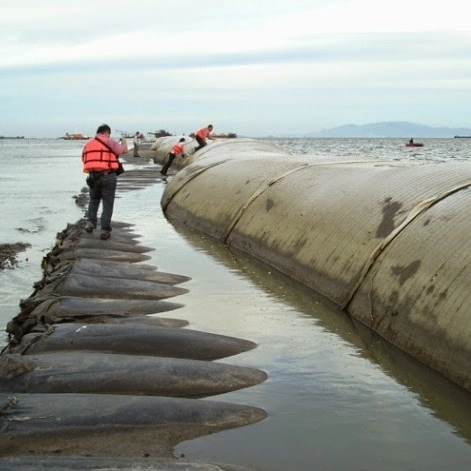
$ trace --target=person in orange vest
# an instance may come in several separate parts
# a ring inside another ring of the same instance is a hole
[[[175,158],[176,157],[181,154],[183,158],[185,155],[183,154],[185,138],[181,138],[178,143],[173,146],[169,154],[168,155],[167,161],[162,168],[160,172],[163,176],[166,176],[169,168],[173,162]]]
[[[88,174],[87,181],[90,191],[90,198],[86,216],[87,221],[84,229],[89,233],[93,232],[97,225],[97,215],[100,203],[102,203],[101,226],[101,233],[100,238],[104,240],[108,239],[111,235],[112,230],[111,225],[117,182],[117,173],[120,168],[119,155],[127,153],[128,150],[126,141],[123,136],[118,142],[110,138],[111,132],[110,127],[106,124],[102,124],[97,129],[95,137],[87,142],[83,149],[82,155],[83,171]]]
[[[206,139],[213,140],[215,139],[210,136],[210,134],[213,129],[213,126],[214,125],[210,124],[206,127],[202,128],[196,132],[195,137],[196,141],[198,142],[198,146],[194,149],[195,152],[207,145]]]

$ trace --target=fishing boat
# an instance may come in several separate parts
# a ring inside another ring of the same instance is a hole
[[[91,138],[87,135],[82,133],[72,133],[66,132],[62,138],[62,139],[67,140],[87,140]]]
[[[164,129],[160,129],[153,132],[147,132],[148,135],[154,135],[155,137],[156,138],[172,136],[172,134],[166,130]]]
[[[409,142],[404,145],[407,147],[423,147],[424,144],[423,143],[419,143]]]

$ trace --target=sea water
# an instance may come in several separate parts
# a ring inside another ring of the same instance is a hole
[[[360,470],[463,470],[471,468],[471,395],[397,350],[346,316],[320,297],[272,269],[243,255],[204,235],[167,222],[160,208],[160,198],[165,187],[165,181],[158,181],[141,190],[119,193],[115,206],[114,219],[134,224],[143,244],[156,248],[149,262],[164,271],[191,276],[191,280],[183,285],[190,292],[174,299],[185,307],[162,315],[189,320],[191,328],[254,340],[258,345],[256,349],[220,361],[266,370],[268,380],[260,385],[207,399],[250,404],[266,409],[269,417],[260,423],[215,434],[178,445],[175,454],[189,459],[225,462],[254,467],[262,471]],[[40,265],[42,258],[54,245],[56,234],[82,217],[84,212],[74,199],[85,185],[80,159],[83,141],[26,140],[0,140],[0,206],[1,212],[0,243],[24,242],[32,246],[18,255],[18,267],[0,271],[0,326],[3,332],[7,322],[19,312],[19,301],[33,293],[33,283],[42,277]],[[470,160],[471,139],[426,139],[423,148],[405,148],[405,140],[391,139],[268,139],[292,154],[303,154],[313,158],[330,156],[371,157],[439,165],[443,162]],[[6,335],[0,340],[6,345]]]

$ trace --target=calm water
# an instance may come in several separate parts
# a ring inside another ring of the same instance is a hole
[[[256,405],[268,410],[269,416],[264,422],[198,439],[178,446],[176,456],[183,454],[189,459],[218,461],[251,466],[263,471],[360,470],[466,470],[471,468],[471,396],[443,378],[397,351],[291,280],[200,234],[169,224],[161,213],[160,200],[164,185],[158,182],[146,189],[123,193],[116,202],[115,219],[135,223],[143,244],[156,248],[149,262],[162,270],[191,276],[192,280],[184,286],[191,291],[177,299],[184,307],[167,315],[189,320],[191,328],[255,340],[259,345],[257,349],[223,361],[267,370],[270,379],[256,387],[219,396],[215,399]],[[73,198],[85,184],[79,163],[82,143],[57,140],[0,141],[0,204],[2,219],[0,243],[26,242],[32,247],[19,256],[19,267],[0,271],[1,330],[19,312],[18,301],[32,294],[32,284],[41,278],[40,261],[53,245],[56,233],[81,217],[84,212],[76,206]],[[370,156],[396,160],[410,160],[437,163],[453,160],[468,160],[471,154],[471,140],[457,139],[424,140],[424,148],[404,148],[404,139],[271,139],[289,152],[317,156]]]
[[[411,161],[425,163],[432,163],[466,161],[471,160],[471,139],[415,139],[415,142],[425,143],[423,148],[411,148],[404,146],[408,139],[392,139],[366,138],[364,139],[276,139],[272,140],[291,154],[305,154],[323,157],[345,156],[350,157],[370,157],[390,160]]]

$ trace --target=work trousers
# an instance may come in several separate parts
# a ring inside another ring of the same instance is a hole
[[[167,160],[167,161],[162,168],[160,172],[162,175],[166,175],[167,172],[170,167],[176,156],[175,154],[171,153],[169,153]]]
[[[195,152],[200,149],[207,145],[207,142],[205,140],[198,136],[195,136],[195,138],[199,145],[194,149]]]
[[[109,174],[98,175],[94,180],[92,187],[90,187],[90,199],[87,212],[86,217],[96,228],[97,224],[97,215],[100,203],[102,203],[101,228],[104,231],[111,231],[111,220],[113,212],[117,182],[117,175],[114,173],[107,173]]]

